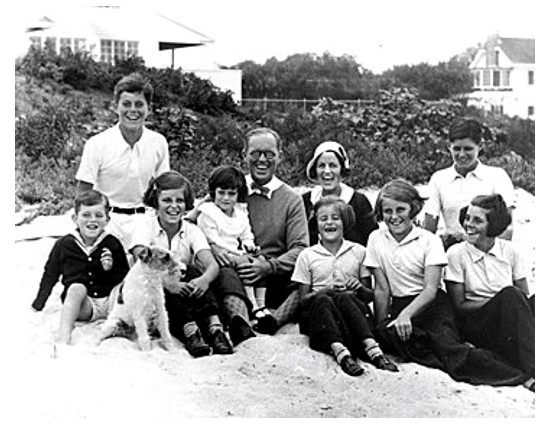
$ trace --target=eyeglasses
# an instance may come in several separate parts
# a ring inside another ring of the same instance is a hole
[[[249,155],[253,161],[257,161],[260,157],[262,155],[269,161],[273,160],[276,156],[276,154],[272,151],[264,151],[254,150],[256,151],[252,151]]]

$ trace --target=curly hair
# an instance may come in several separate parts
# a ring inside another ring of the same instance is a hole
[[[144,78],[141,74],[137,73],[132,73],[132,74],[125,76],[118,81],[114,88],[114,98],[116,102],[118,102],[122,93],[124,92],[133,93],[140,93],[142,92],[147,103],[150,105],[153,94],[153,88],[149,81]]]

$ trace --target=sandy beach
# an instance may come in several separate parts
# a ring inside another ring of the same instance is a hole
[[[57,422],[95,420],[120,420],[129,412],[134,420],[173,420],[190,417],[357,418],[431,418],[536,417],[535,394],[522,387],[474,386],[452,380],[446,373],[411,363],[400,363],[400,373],[383,372],[363,362],[366,373],[358,379],[345,375],[330,356],[310,350],[306,336],[300,335],[296,324],[285,325],[275,336],[260,335],[241,344],[233,355],[193,359],[178,341],[175,352],[166,352],[155,340],[153,351],[139,352],[135,342],[122,338],[113,338],[96,347],[91,344],[92,337],[97,333],[101,322],[76,325],[72,346],[59,348],[53,342],[59,319],[61,285],[57,285],[42,312],[33,312],[30,305],[37,291],[43,267],[56,236],[64,234],[73,226],[67,214],[53,217],[39,217],[31,223],[15,226],[15,241],[9,254],[12,260],[11,279],[3,304],[9,327],[18,330],[17,334],[10,332],[17,348],[13,368],[4,369],[10,385],[16,387],[10,395],[10,403],[14,405],[11,415],[21,412],[21,422]],[[530,263],[530,287],[535,288],[535,240],[533,232],[534,196],[519,190],[515,220],[514,239],[525,251]]]

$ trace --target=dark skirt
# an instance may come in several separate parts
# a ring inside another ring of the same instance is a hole
[[[428,307],[412,319],[413,332],[409,340],[403,341],[399,338],[394,327],[387,328],[387,324],[393,319],[397,317],[404,308],[412,302],[415,297],[396,297],[392,298],[390,318],[380,323],[377,329],[381,346],[387,351],[400,356],[406,360],[447,372],[454,380],[467,382],[473,384],[486,384],[498,386],[522,384],[526,379],[523,372],[511,365],[497,353],[485,349],[474,347],[465,343],[461,334],[452,305],[446,293],[439,290],[436,298]]]
[[[207,325],[207,319],[211,316],[219,314],[219,307],[215,295],[210,287],[200,298],[186,297],[176,294],[171,294],[168,290],[164,290],[165,296],[165,301],[169,322],[170,333],[179,340],[184,341],[183,327],[187,323],[195,321],[201,329],[206,329]],[[194,267],[189,266],[183,281],[189,281],[201,275],[201,272]]]
[[[465,339],[476,346],[489,350],[498,354],[510,364],[523,372],[530,377],[535,376],[535,321],[533,308],[535,307],[535,296],[529,300],[520,290],[510,285],[497,293],[491,300],[478,310],[471,313],[462,321]]]
[[[310,348],[327,354],[331,353],[331,343],[338,342],[343,344],[356,356],[362,356],[363,340],[367,338],[374,338],[373,332],[374,326],[372,313],[368,305],[359,298],[354,292],[340,292],[324,291],[317,294],[303,305],[299,321],[300,332],[310,336]]]

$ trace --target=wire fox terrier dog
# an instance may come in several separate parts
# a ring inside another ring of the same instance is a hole
[[[153,348],[149,332],[155,330],[159,331],[162,343],[166,350],[172,350],[174,346],[172,337],[169,328],[168,318],[165,306],[164,281],[174,279],[180,280],[185,267],[176,261],[168,251],[157,247],[145,247],[138,255],[138,260],[129,271],[121,285],[118,299],[102,328],[97,344],[109,337],[117,335],[124,324],[135,329],[139,348],[144,351]]]

